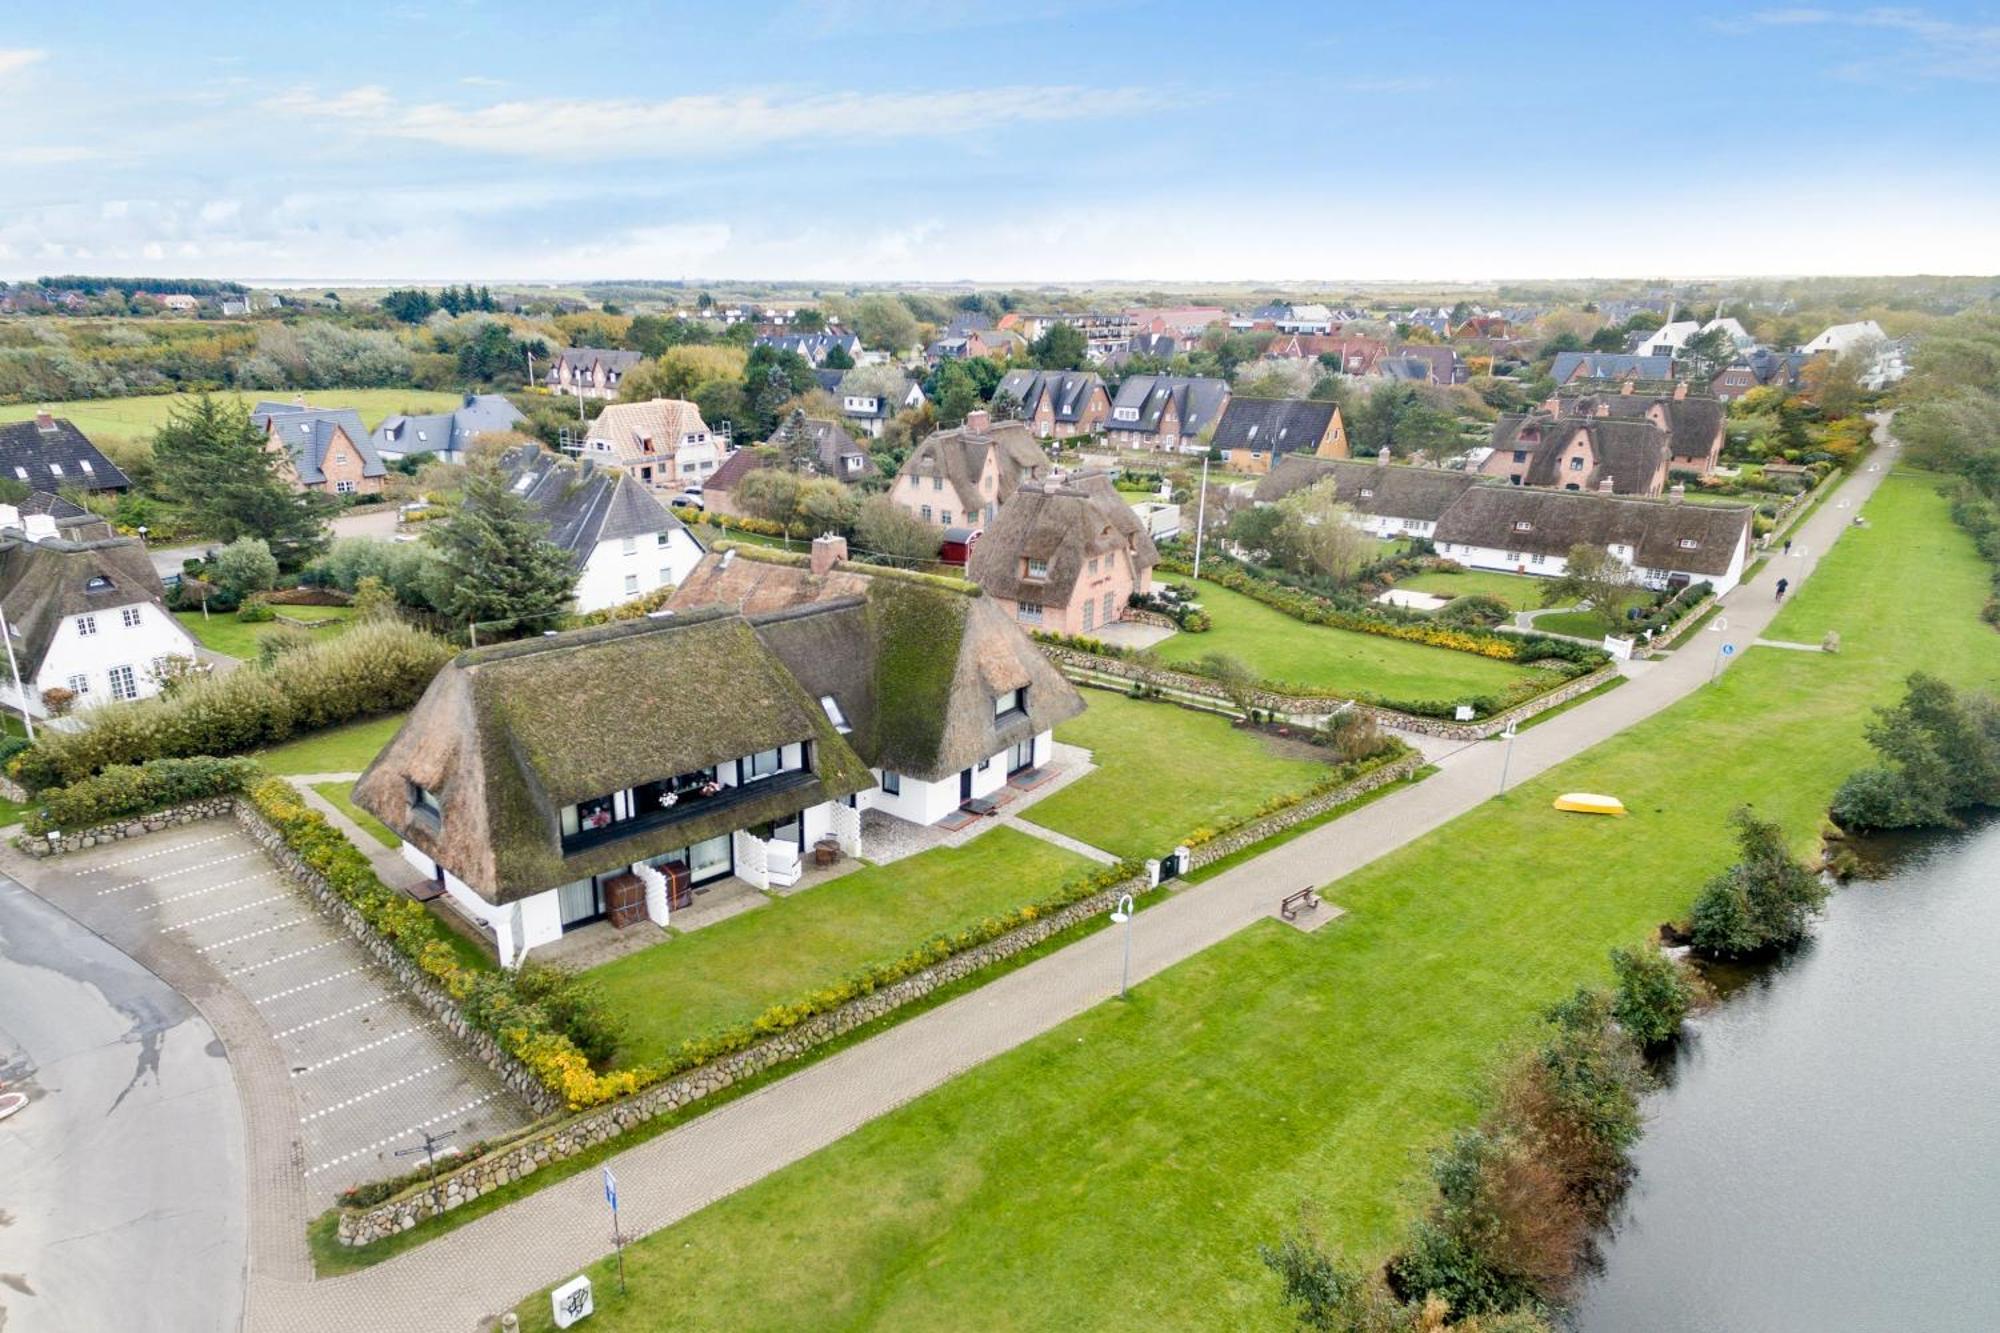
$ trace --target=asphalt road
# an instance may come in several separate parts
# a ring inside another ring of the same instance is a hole
[[[10,879],[0,876],[0,1082],[33,1098],[25,1108],[0,1124],[0,1329],[7,1333],[109,1329],[172,1332],[239,1328],[245,1277],[244,1150],[242,1116],[222,1044],[188,1003],[148,971]]]
[[[329,525],[334,537],[364,536],[386,538],[395,536],[397,508],[392,503],[356,509],[333,518]],[[212,542],[180,547],[148,547],[148,555],[157,571],[162,577],[181,574],[185,560],[200,557],[221,544]]]

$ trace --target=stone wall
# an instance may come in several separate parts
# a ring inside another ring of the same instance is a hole
[[[829,1012],[813,1016],[791,1030],[739,1052],[673,1076],[616,1103],[582,1112],[491,1150],[479,1158],[438,1177],[436,1190],[426,1181],[376,1205],[341,1210],[337,1230],[341,1244],[358,1247],[393,1235],[559,1161],[604,1143],[659,1116],[670,1114],[767,1070],[801,1058],[819,1046],[1109,910],[1123,894],[1142,895],[1149,885],[1138,875]],[[1424,763],[1421,754],[1411,753],[1325,793],[1227,831],[1191,850],[1191,863],[1197,868],[1410,774]]]
[[[415,1001],[431,1013],[441,1025],[542,1116],[562,1110],[562,1103],[534,1074],[503,1050],[490,1035],[470,1024],[458,1002],[362,918],[359,912],[330,888],[324,878],[286,845],[280,835],[248,802],[229,798],[220,814],[233,810],[238,822],[264,850],[283,873],[312,897],[326,913],[344,927],[368,955],[388,970]]]
[[[1678,620],[1665,630],[1655,634],[1649,644],[1645,645],[1650,651],[1659,651],[1675,643],[1689,631],[1720,600],[1712,594],[1693,606]]]
[[[1615,665],[1606,665],[1487,718],[1468,722],[1416,715],[1358,702],[1353,706],[1375,718],[1383,726],[1407,732],[1450,739],[1477,740],[1499,733],[1511,722],[1520,722],[1594,689],[1618,673]],[[1146,667],[1126,659],[1095,654],[1062,645],[1043,643],[1043,652],[1072,678],[1080,671],[1132,681],[1148,680],[1176,692],[1228,703],[1228,693],[1216,682],[1205,677],[1158,667]],[[1254,707],[1294,720],[1325,716],[1346,702],[1334,696],[1294,696],[1261,690],[1253,696]]]
[[[19,836],[14,844],[27,854],[39,858],[82,850],[228,814],[238,804],[234,795],[224,795],[125,818],[77,831],[60,832],[60,838]]]
[[[0,774],[0,797],[17,804],[29,804],[32,799],[31,793],[10,777]]]
[[[1123,620],[1127,622],[1177,630],[1178,626],[1172,618],[1160,613],[1135,607],[1127,607],[1123,614]]]

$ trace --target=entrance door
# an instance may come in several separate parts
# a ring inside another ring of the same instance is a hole
[[[973,793],[973,770],[969,768],[962,771],[960,776],[959,793],[961,802],[971,800]]]

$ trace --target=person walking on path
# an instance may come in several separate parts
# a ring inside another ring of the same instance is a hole
[[[1776,600],[1782,601],[1789,585],[1788,579],[1782,577],[1777,581],[1775,590]]]
[[[1792,539],[1788,537],[1782,542],[1782,550],[1785,555],[1789,555],[1792,544]]]

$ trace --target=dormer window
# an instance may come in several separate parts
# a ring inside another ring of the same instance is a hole
[[[1527,520],[1518,520],[1513,525],[1513,529],[1518,532],[1524,532],[1531,531],[1533,527],[1532,523]]]
[[[407,781],[406,786],[409,806],[412,816],[428,823],[434,828],[441,826],[441,802],[435,793],[413,781]]]
[[[996,720],[1003,719],[1013,714],[1025,714],[1025,703],[1026,687],[1018,687],[997,697],[995,701],[994,710]]]
[[[110,590],[113,586],[112,581],[105,575],[93,575],[86,582],[86,593],[97,593]]]
[[[1027,577],[1031,579],[1042,580],[1047,578],[1048,572],[1048,566],[1046,560],[1030,559],[1026,561]]]
[[[1698,549],[1699,543],[1697,539],[1684,537],[1679,539],[1678,544],[1679,549],[1686,550],[1691,550]]]
[[[1375,491],[1371,488],[1363,488],[1358,493],[1360,498],[1366,499],[1373,498]]]
[[[819,701],[828,720],[840,734],[848,734],[852,730],[834,696],[829,694],[821,696]]]

